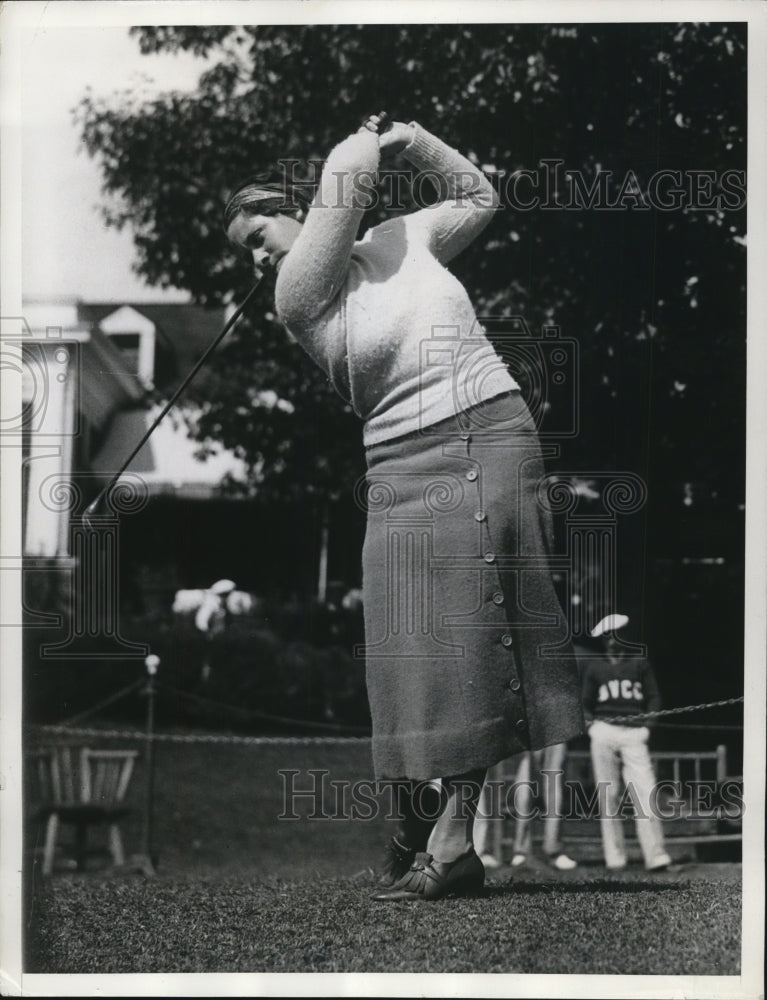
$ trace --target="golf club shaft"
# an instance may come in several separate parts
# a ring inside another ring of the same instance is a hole
[[[256,281],[240,305],[232,315],[220,333],[203,354],[181,384],[175,391],[126,459],[120,469],[86,509],[82,519],[87,523],[90,516],[94,514],[104,496],[108,493],[123,474],[157,427],[198,372],[241,315],[258,288],[263,277],[263,272],[257,272]],[[379,114],[379,123],[376,130],[379,134],[388,130],[393,126],[388,112],[382,111]]]
[[[240,317],[261,283],[264,274],[259,274],[255,283],[218,335],[205,351],[182,382],[175,391],[126,459],[118,472],[114,474],[110,481],[100,492],[95,499],[87,508],[85,513],[86,517],[93,514],[101,501],[123,474],[157,427],[211,355]]]

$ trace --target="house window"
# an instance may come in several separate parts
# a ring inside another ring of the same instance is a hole
[[[138,333],[110,333],[110,338],[123,355],[125,360],[126,369],[132,374],[137,375],[140,373],[139,361],[139,354],[141,335]]]

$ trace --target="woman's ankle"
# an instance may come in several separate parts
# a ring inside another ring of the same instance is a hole
[[[452,863],[460,857],[473,849],[473,845],[468,840],[438,840],[432,843],[431,839],[426,849],[435,861],[444,864],[448,864]]]

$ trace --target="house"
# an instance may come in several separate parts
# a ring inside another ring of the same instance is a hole
[[[223,309],[208,310],[189,304],[129,303],[88,303],[75,300],[25,300],[19,337],[9,346],[22,372],[20,438],[22,469],[21,515],[26,608],[42,612],[67,602],[78,561],[75,552],[77,523],[84,508],[118,471],[160,409],[156,399],[165,399],[188,373],[222,327],[226,315]],[[230,452],[214,446],[206,459],[198,458],[199,445],[188,434],[188,417],[181,403],[168,414],[129,466],[126,475],[149,499],[161,495],[205,501],[217,496],[224,477],[243,478],[245,465]],[[211,575],[201,567],[200,578],[207,580]],[[116,517],[115,531],[122,527]]]

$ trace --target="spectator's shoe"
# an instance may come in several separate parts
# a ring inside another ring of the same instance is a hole
[[[548,855],[546,860],[550,866],[560,871],[567,871],[575,869],[577,866],[577,862],[562,852],[556,855]]]
[[[408,846],[395,834],[386,845],[380,880],[381,884],[390,886],[397,882],[408,872],[416,857],[416,849]]]
[[[663,855],[658,861],[647,867],[647,872],[678,871],[681,866],[673,863],[669,855]]]
[[[512,858],[511,863],[511,867],[520,867],[524,866],[527,862],[527,856],[523,853],[515,853]]]
[[[501,863],[493,854],[486,853],[479,856],[481,862],[486,870],[499,868]]]
[[[485,871],[482,863],[472,848],[452,862],[437,862],[429,853],[418,853],[408,872],[392,886],[373,895],[373,899],[379,901],[432,901],[451,895],[469,895],[479,892],[484,885]]]

